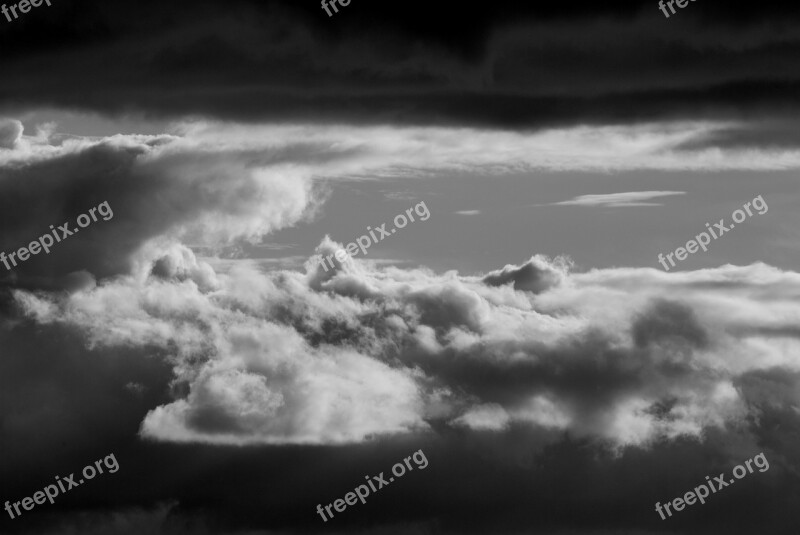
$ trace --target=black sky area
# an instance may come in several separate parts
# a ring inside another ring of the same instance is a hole
[[[0,103],[7,106],[58,106],[111,113],[142,112],[163,118],[194,114],[241,120],[306,120],[362,123],[451,124],[521,128],[590,123],[628,123],[668,119],[762,119],[795,117],[798,103],[798,35],[773,39],[775,25],[791,28],[798,17],[797,7],[778,2],[740,3],[692,2],[667,20],[653,2],[577,2],[529,4],[504,1],[475,4],[414,1],[376,5],[351,4],[330,18],[317,2],[56,2],[1,27]]]

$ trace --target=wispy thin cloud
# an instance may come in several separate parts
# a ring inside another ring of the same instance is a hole
[[[570,200],[549,204],[553,205],[589,206],[618,207],[653,206],[660,206],[663,204],[650,202],[644,202],[661,197],[677,195],[683,195],[687,192],[681,191],[635,191],[607,194],[598,194],[577,196]]]
[[[461,210],[463,211],[458,211],[454,212],[455,214],[464,215],[477,215],[481,213],[481,211],[479,210]]]
[[[262,243],[250,246],[254,249],[273,250],[284,250],[296,248],[299,244],[291,244],[269,243]]]
[[[383,192],[385,197],[392,200],[401,201],[412,201],[417,199],[418,197],[417,195],[411,192],[407,191],[403,191],[401,192]]]

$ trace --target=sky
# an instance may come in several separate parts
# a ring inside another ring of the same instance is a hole
[[[448,1],[371,4],[354,0],[329,15],[317,1],[154,1],[53,0],[0,21],[0,501],[0,533],[59,535],[254,535],[306,533],[619,535],[797,533],[800,492],[800,270],[797,172],[800,167],[800,37],[798,8],[771,1],[738,4],[690,1],[666,17],[655,0],[524,4],[504,0],[472,5]],[[36,492],[58,492],[51,503]]]

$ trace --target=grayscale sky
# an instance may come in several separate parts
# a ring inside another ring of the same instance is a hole
[[[580,535],[798,534],[800,490],[800,249],[799,244],[800,96],[798,8],[769,0],[757,3],[689,2],[667,18],[656,1],[559,2],[351,2],[329,16],[317,0],[54,1],[0,20],[0,503],[0,533],[27,535],[512,534]],[[404,459],[427,461],[342,511],[335,504],[371,476],[389,475]],[[730,230],[666,271],[667,258],[720,220]],[[735,483],[680,511],[674,500],[719,475]],[[29,510],[25,498],[74,473],[77,487]],[[388,235],[350,257],[336,252],[385,224]],[[82,468],[112,453],[120,469],[89,480]],[[755,459],[758,468],[735,480],[733,470]],[[409,210],[418,219],[395,229],[395,216]],[[732,213],[749,203],[752,213],[732,226]]]

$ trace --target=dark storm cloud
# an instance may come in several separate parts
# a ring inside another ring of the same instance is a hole
[[[110,201],[115,217],[119,215],[128,232],[121,232],[120,227],[101,220],[95,223],[81,236],[71,236],[53,246],[50,255],[33,256],[10,271],[3,267],[1,278],[6,279],[12,277],[24,284],[53,274],[57,279],[71,272],[86,268],[99,275],[120,272],[127,267],[127,255],[150,233],[137,224],[135,232],[130,232],[130,209],[126,197],[134,193],[130,187],[136,182],[130,175],[135,158],[143,153],[141,149],[106,146],[96,146],[84,152],[16,168],[9,166],[0,172],[0,208],[4,221],[0,249],[10,253],[52,231],[47,223],[56,226],[68,221],[70,230],[76,227],[75,218],[106,200]]]
[[[196,113],[253,121],[258,119],[463,124],[526,127],[593,122],[627,122],[680,118],[735,118],[756,115],[794,117],[798,108],[798,64],[800,36],[792,22],[797,15],[767,2],[747,13],[742,6],[694,3],[678,15],[666,20],[653,3],[593,2],[521,7],[516,3],[496,2],[472,8],[456,3],[431,4],[411,1],[398,5],[352,4],[330,20],[316,1],[304,3],[87,3],[78,8],[65,1],[3,26],[0,101],[5,107],[67,106],[110,112],[139,110],[166,116]]]
[[[314,203],[308,176],[296,172],[288,174],[272,171],[286,162],[302,160],[310,148],[301,144],[260,150],[222,149],[205,145],[201,142],[180,146],[190,136],[118,136],[100,140],[90,139],[46,140],[40,132],[40,137],[23,137],[15,151],[0,151],[0,158],[6,158],[0,170],[0,251],[10,254],[65,223],[74,231],[78,216],[107,201],[110,210],[86,227],[80,235],[72,234],[53,244],[49,253],[41,252],[16,266],[0,267],[0,284],[34,288],[77,288],[87,283],[78,272],[85,270],[95,277],[105,277],[129,272],[131,255],[149,240],[161,237],[183,235],[198,243],[212,244],[261,236],[270,230],[298,221]],[[232,218],[222,225],[208,213]],[[316,158],[325,159],[324,150],[318,148]],[[12,133],[16,141],[21,131]]]

